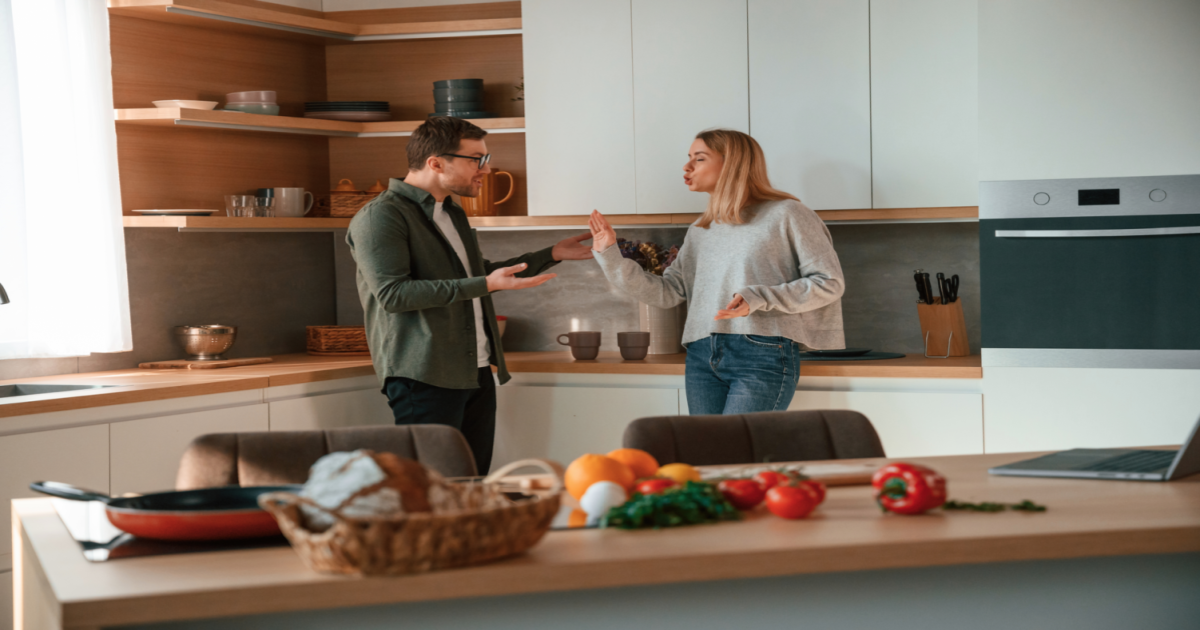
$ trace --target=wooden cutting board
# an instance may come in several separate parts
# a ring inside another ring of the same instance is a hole
[[[272,362],[271,358],[250,358],[202,361],[188,360],[175,360],[141,363],[138,367],[142,369],[215,369],[260,364]]]

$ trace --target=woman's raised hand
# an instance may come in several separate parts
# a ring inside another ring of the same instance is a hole
[[[611,226],[604,217],[598,210],[593,210],[589,218],[589,227],[592,237],[592,249],[597,252],[601,252],[605,250],[616,243],[616,237],[615,232]]]

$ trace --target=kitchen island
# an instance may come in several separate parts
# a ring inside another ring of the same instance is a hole
[[[1019,458],[996,454],[916,459],[946,474],[952,499],[1011,502],[1029,499],[1048,506],[1046,513],[939,512],[913,518],[879,513],[867,486],[831,487],[827,501],[807,520],[787,521],[757,512],[742,522],[656,531],[591,530],[551,532],[527,554],[481,566],[410,576],[362,579],[322,575],[309,571],[289,547],[87,562],[46,499],[14,500],[14,541],[16,549],[17,629],[98,628],[151,623],[151,627],[212,628],[556,627],[599,628],[801,627],[806,620],[824,628],[1037,627],[1194,628],[1200,607],[1200,475],[1169,483],[991,477],[985,468]]]

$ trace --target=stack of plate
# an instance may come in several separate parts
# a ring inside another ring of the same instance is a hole
[[[356,122],[371,122],[392,120],[388,102],[372,101],[343,101],[341,102],[305,102],[305,118],[312,118]]]
[[[428,116],[443,116],[463,118],[486,118],[495,117],[494,113],[482,111],[483,91],[483,79],[452,79],[434,82],[435,111]]]

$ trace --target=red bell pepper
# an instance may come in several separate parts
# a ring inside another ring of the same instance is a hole
[[[904,463],[891,463],[880,469],[873,475],[872,484],[877,491],[876,498],[882,510],[907,515],[921,514],[926,511],[944,505],[947,496],[946,480],[933,470],[923,466]]]

